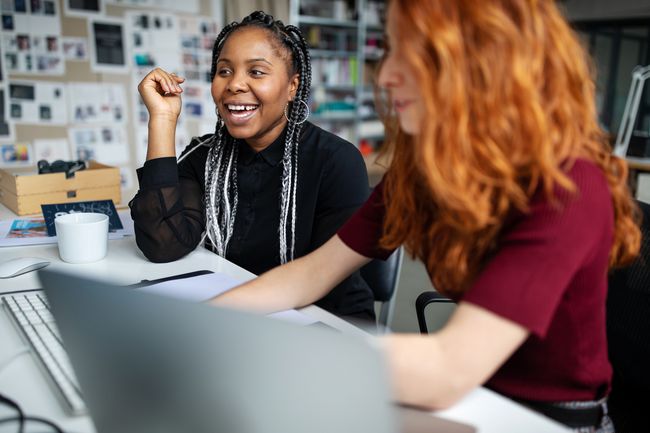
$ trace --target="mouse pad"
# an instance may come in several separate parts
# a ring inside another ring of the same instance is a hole
[[[124,227],[122,224],[116,209],[112,200],[100,200],[96,201],[90,201],[67,203],[41,205],[43,215],[47,228],[48,236],[56,236],[56,230],[54,220],[57,216],[72,213],[101,213],[109,216],[109,231],[113,232]]]

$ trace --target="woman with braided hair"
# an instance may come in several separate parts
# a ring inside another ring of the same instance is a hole
[[[138,246],[152,262],[170,262],[187,254],[201,243],[216,253],[252,272],[258,274],[311,252],[330,238],[367,198],[368,182],[365,166],[359,152],[352,144],[309,123],[308,99],[311,83],[311,67],[307,45],[298,28],[284,24],[271,16],[259,11],[225,27],[214,42],[211,72],[212,83],[211,90],[218,116],[215,133],[194,139],[176,162],[174,146],[174,131],[181,108],[182,78],[158,68],[152,71],[143,79],[138,88],[150,115],[147,160],[138,173],[140,189],[130,204]],[[316,304],[338,315],[373,320],[372,292],[357,272],[326,295]]]

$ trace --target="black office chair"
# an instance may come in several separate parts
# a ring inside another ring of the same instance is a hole
[[[420,294],[416,300],[416,311],[419,328],[422,334],[426,334],[431,331],[427,324],[427,317],[426,310],[428,306],[444,304],[454,304],[454,301],[434,291],[425,291]],[[447,316],[449,315],[449,309],[445,309],[443,314]]]
[[[380,303],[380,310],[377,318],[377,322],[380,327],[380,331],[386,330],[392,322],[396,290],[398,285],[403,257],[403,249],[401,246],[385,260],[374,259],[360,269],[361,276],[370,287],[373,292],[375,300]]]
[[[642,233],[643,237],[640,256],[631,266],[613,272],[610,276],[607,303],[607,330],[610,361],[614,371],[612,387],[609,403],[609,410],[617,433],[622,433],[648,431],[650,424],[650,343],[650,204],[639,202],[643,214]]]

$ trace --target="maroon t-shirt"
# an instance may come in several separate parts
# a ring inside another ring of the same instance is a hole
[[[469,289],[460,300],[477,305],[519,324],[530,331],[529,337],[485,385],[508,396],[529,400],[554,401],[592,400],[608,393],[612,373],[608,358],[605,322],[608,258],[613,239],[614,218],[612,202],[607,182],[599,168],[589,161],[577,160],[568,174],[577,187],[577,193],[573,194],[557,189],[555,194],[560,206],[550,204],[541,190],[532,197],[529,213],[514,215],[499,237],[499,248],[489,259]],[[386,258],[391,252],[378,248],[385,210],[381,182],[364,206],[339,230],[338,235],[350,248],[367,257]]]

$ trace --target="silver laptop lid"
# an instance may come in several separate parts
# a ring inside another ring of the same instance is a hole
[[[254,315],[175,300],[53,271],[40,271],[39,275],[98,433],[192,432],[263,433],[332,433],[395,432],[396,428],[395,410],[391,404],[386,372],[381,357],[366,341],[333,331],[301,327]]]

